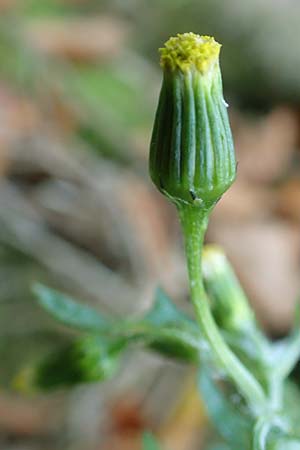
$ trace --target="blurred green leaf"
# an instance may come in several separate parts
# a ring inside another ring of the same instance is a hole
[[[233,446],[245,450],[250,450],[251,448],[253,421],[245,406],[238,403],[239,399],[235,396],[238,394],[226,395],[217,384],[213,380],[211,372],[203,365],[199,371],[198,381],[201,394],[208,411],[208,414],[221,436]]]
[[[53,99],[53,91],[58,91],[62,101],[73,113],[76,118],[76,128],[75,132],[78,138],[85,140],[85,148],[106,156],[123,164],[136,162],[136,153],[132,151],[133,146],[131,132],[137,133],[137,128],[144,133],[153,115],[146,106],[142,88],[136,88],[132,96],[133,88],[117,76],[118,69],[85,65],[79,67],[65,61],[54,60],[33,49],[27,41],[22,19],[14,15],[0,20],[0,52],[1,60],[0,71],[1,77],[34,97],[38,102],[44,102],[47,98],[50,103]],[[118,99],[120,95],[120,103],[123,108],[119,108]],[[123,135],[121,146],[119,136]]]
[[[231,448],[225,444],[213,444],[213,445],[208,447],[206,450],[233,450],[235,449]]]
[[[53,0],[45,0],[41,1],[37,0],[27,0],[20,2],[19,8],[21,13],[32,17],[37,16],[60,16],[64,14],[68,11],[67,5],[64,5],[61,1]],[[70,11],[70,5],[69,8]]]
[[[37,283],[34,287],[34,291],[37,296],[39,304],[54,318],[65,325],[81,330],[103,334],[111,338],[122,339],[128,344],[141,343],[146,347],[154,350],[164,355],[190,362],[199,362],[199,352],[203,342],[196,324],[186,315],[176,307],[162,290],[157,290],[155,301],[153,306],[143,318],[134,320],[108,318],[89,307],[81,305],[68,296],[57,291]]]
[[[110,328],[112,321],[92,308],[85,306],[76,302],[70,297],[46,286],[41,284],[34,284],[33,291],[37,297],[39,305],[57,320],[65,325],[73,327],[81,330],[97,332],[104,332]]]
[[[96,113],[99,109],[99,99],[101,99],[101,104],[105,106],[106,116],[111,118],[111,123],[117,123],[124,128],[131,127],[144,129],[151,123],[152,117],[152,112],[147,99],[142,93],[142,87],[140,82],[134,83],[128,79],[128,74],[122,74],[121,70],[117,71],[115,67],[105,66],[102,64],[98,66],[92,65],[82,65],[76,68],[76,72],[69,70],[66,74],[67,83],[66,88],[70,94],[74,93],[86,103]]]
[[[189,317],[175,305],[165,292],[159,287],[156,291],[153,305],[144,318],[145,322],[155,326],[176,325],[182,324],[191,326],[193,329],[198,330],[196,322]]]
[[[154,437],[151,433],[146,432],[143,436],[143,450],[161,450],[161,448]]]
[[[151,325],[152,329],[148,329],[149,334],[152,334],[152,342],[150,342],[150,347],[166,356],[173,357],[194,362],[199,362],[199,351],[203,342],[200,332],[196,323],[182,311],[178,308],[160,287],[156,291],[154,303],[152,307],[141,321],[141,325]]]

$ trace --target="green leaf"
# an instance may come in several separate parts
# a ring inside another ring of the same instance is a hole
[[[150,324],[155,326],[176,325],[181,324],[188,325],[194,329],[198,330],[196,322],[178,308],[161,288],[157,288],[155,295],[155,298],[153,306],[144,318],[144,321]]]
[[[252,418],[246,409],[245,405],[239,405],[235,394],[226,396],[219,386],[213,381],[211,372],[203,366],[199,371],[198,381],[200,391],[206,405],[208,412],[208,414],[219,433],[231,445],[244,450],[250,450],[251,446],[250,447],[252,432]]]
[[[202,346],[204,349],[203,340],[199,330],[197,324],[174,304],[162,289],[158,288],[156,292],[155,300],[153,306],[141,321],[140,324],[145,327],[144,331],[146,336],[150,337],[149,347],[158,352],[166,356],[188,361],[191,362],[199,362],[199,353]]]
[[[145,432],[143,436],[143,450],[161,450],[161,448],[152,434],[148,432]]]
[[[58,321],[65,325],[86,331],[101,332],[108,330],[112,323],[111,319],[101,314],[92,308],[78,303],[68,296],[41,284],[34,284],[33,291],[38,298],[38,302],[43,309],[53,316]]]
[[[228,446],[229,445],[223,444],[213,444],[213,445],[206,449],[207,450],[234,450]]]
[[[120,319],[112,319],[102,315],[91,308],[81,305],[68,296],[42,285],[38,284],[33,288],[38,298],[39,304],[58,321],[64,324],[84,331],[95,332],[99,335],[103,334],[112,338],[121,339],[128,344],[141,343],[145,346],[167,356],[190,362],[199,362],[199,354],[203,341],[196,325],[190,318],[176,307],[162,290],[157,290],[156,297],[153,307],[150,310],[143,318],[134,320]]]

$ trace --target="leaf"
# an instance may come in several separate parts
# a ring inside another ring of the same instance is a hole
[[[40,305],[57,320],[65,325],[86,331],[94,332],[115,338],[122,339],[128,343],[141,342],[144,346],[152,349],[164,355],[190,362],[199,362],[199,352],[201,348],[202,342],[201,336],[196,324],[186,315],[176,307],[162,290],[157,290],[156,297],[154,305],[146,315],[140,319],[133,320],[121,319],[112,319],[102,315],[91,308],[78,303],[68,296],[42,285],[38,284],[33,288],[36,294]]]
[[[148,432],[145,432],[143,436],[143,450],[161,450],[161,448],[152,434]]]
[[[50,288],[37,282],[33,287],[33,291],[37,297],[39,305],[50,314],[58,321],[65,325],[86,331],[101,332],[106,331],[111,325],[111,319],[101,314],[92,308],[85,306],[74,301],[71,297]]]
[[[234,450],[227,445],[225,444],[215,444],[211,446],[210,445],[208,449],[205,450]]]
[[[203,340],[195,320],[194,321],[178,308],[173,303],[163,290],[159,288],[156,292],[155,300],[153,306],[140,323],[142,327],[145,326],[145,335],[152,336],[149,346],[153,349],[166,356],[177,358],[193,362],[199,362],[199,354],[202,347],[204,352]],[[150,324],[151,328],[147,328]]]
[[[149,312],[145,315],[144,320],[146,322],[156,326],[170,325],[170,324],[174,325],[183,324],[188,325],[197,330],[198,328],[196,322],[178,308],[176,306],[162,289],[159,288],[156,290],[154,303],[152,307]]]
[[[208,412],[208,414],[216,428],[226,441],[231,445],[244,450],[250,450],[250,445],[252,433],[252,418],[245,410],[234,403],[236,398],[228,399],[219,386],[213,381],[211,372],[203,366],[199,371],[198,381],[200,391],[206,405]]]

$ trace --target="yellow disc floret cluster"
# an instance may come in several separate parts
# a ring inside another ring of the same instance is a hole
[[[173,70],[177,68],[184,72],[194,67],[200,72],[204,73],[210,69],[210,68],[218,59],[221,46],[213,37],[207,36],[202,36],[192,33],[186,33],[182,34],[178,34],[176,37],[172,37],[166,42],[164,47],[159,49],[161,57],[161,67]]]

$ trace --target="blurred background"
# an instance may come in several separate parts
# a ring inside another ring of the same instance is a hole
[[[210,0],[0,0],[0,334],[1,338],[0,449],[8,450],[140,450],[143,429],[154,430],[166,450],[200,450],[211,433],[196,391],[193,370],[144,352],[135,352],[124,361],[119,375],[111,381],[48,394],[18,394],[13,389],[14,375],[21,367],[64,342],[66,332],[38,308],[31,291],[32,282],[39,281],[71,294],[83,302],[116,315],[136,315],[146,310],[151,303],[156,286],[160,284],[183,308],[188,308],[186,275],[179,229],[174,209],[152,186],[147,173],[148,148],[161,79],[157,50],[170,35],[185,31],[214,35],[223,45],[221,59],[225,89],[238,157],[238,180],[215,209],[206,240],[221,244],[226,250],[255,308],[258,319],[268,334],[275,338],[287,334],[293,320],[295,302],[300,289],[300,50],[300,4],[298,0],[254,0],[250,2]]]

